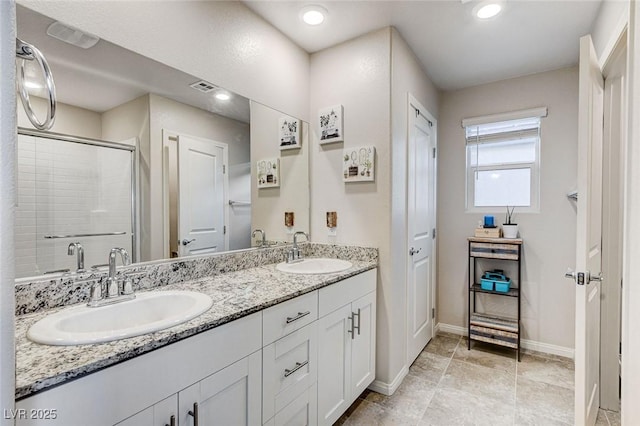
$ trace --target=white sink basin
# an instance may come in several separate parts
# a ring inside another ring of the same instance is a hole
[[[34,342],[51,345],[74,345],[98,343],[112,341],[145,334],[171,327],[183,323],[200,315],[209,309],[214,303],[209,296],[201,293],[185,291],[160,291],[137,294],[135,299],[101,307],[75,306],[50,315],[37,322],[28,330],[27,337]]]
[[[310,258],[294,263],[289,263],[283,262],[276,265],[276,269],[283,272],[298,274],[325,274],[339,272],[352,267],[352,263],[351,262],[339,259],[327,258]]]

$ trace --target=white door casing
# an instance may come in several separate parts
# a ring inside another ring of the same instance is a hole
[[[594,425],[599,408],[600,328],[600,294],[601,282],[596,279],[601,272],[602,252],[602,160],[604,85],[602,74],[590,35],[580,38],[579,91],[578,186],[577,233],[576,256],[576,284],[575,395],[575,424],[586,425]]]
[[[407,229],[408,241],[407,288],[407,365],[411,364],[433,336],[433,301],[434,264],[433,254],[435,222],[435,137],[432,120],[424,108],[413,97],[409,96],[409,115],[407,169]]]
[[[228,193],[228,176],[225,172],[227,162],[228,148],[226,144],[198,139],[189,136],[179,135],[178,140],[178,218],[179,246],[180,256],[199,254],[206,254],[228,250],[228,235],[225,228],[227,219]]]

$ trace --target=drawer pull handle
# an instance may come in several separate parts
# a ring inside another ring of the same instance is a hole
[[[357,313],[352,311],[352,315],[347,318],[351,321],[351,329],[346,331],[351,335],[351,339],[354,340],[355,338],[355,332],[356,328],[359,336],[360,334],[360,328],[361,322],[360,309],[359,307]],[[358,317],[357,324],[355,319],[356,315]]]
[[[165,426],[176,426],[176,420],[175,415],[172,415],[170,418],[170,422],[169,424],[165,424]]]
[[[193,405],[193,410],[188,411],[188,415],[192,416],[194,420],[193,425],[194,426],[198,426],[199,422],[198,404],[196,401]]]
[[[307,312],[298,312],[298,314],[296,316],[292,317],[287,317],[286,319],[286,323],[289,324],[302,318],[310,314],[312,312],[308,311],[305,311]]]
[[[294,368],[292,369],[285,369],[284,372],[284,377],[287,377],[293,374],[300,369],[308,364],[308,361],[303,361],[305,362],[301,363],[296,362],[296,364]]]

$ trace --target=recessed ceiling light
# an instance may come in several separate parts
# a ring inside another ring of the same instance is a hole
[[[316,5],[309,5],[302,8],[301,13],[301,17],[303,21],[309,25],[315,26],[320,24],[324,21],[327,14],[327,10],[320,6]]]
[[[215,98],[222,101],[226,101],[230,99],[230,95],[229,94],[224,92],[220,92],[215,95]]]
[[[500,3],[490,2],[483,2],[474,9],[474,13],[478,19],[488,19],[493,17],[499,14],[502,10],[502,6]]]

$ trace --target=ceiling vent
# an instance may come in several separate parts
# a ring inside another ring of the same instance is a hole
[[[208,93],[218,88],[214,85],[213,84],[203,80],[201,80],[191,84],[189,86],[199,91],[204,93]]]
[[[49,26],[47,30],[48,35],[64,42],[86,49],[94,46],[100,39],[96,36],[82,31],[57,21]]]

